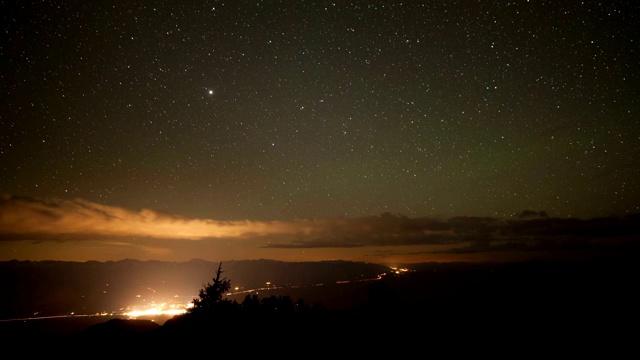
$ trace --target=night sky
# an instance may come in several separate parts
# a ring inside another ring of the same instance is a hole
[[[0,259],[111,260],[126,258],[170,260],[270,258],[290,261],[339,259],[386,263],[428,261],[533,258],[559,247],[572,254],[623,242],[637,242],[640,207],[640,92],[639,41],[640,5],[633,1],[1,1],[0,73]]]

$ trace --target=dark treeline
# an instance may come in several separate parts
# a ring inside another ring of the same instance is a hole
[[[123,331],[122,320],[114,320],[112,326],[94,327],[71,338],[86,344],[103,342],[108,339],[117,344],[131,344],[146,350],[170,343],[194,344],[188,348],[194,355],[207,351],[207,343],[226,344],[219,352],[230,356],[254,351],[259,354],[295,348],[305,349],[317,355],[337,353],[380,355],[380,350],[398,355],[431,349],[446,349],[450,355],[462,355],[472,351],[496,354],[511,351],[542,355],[551,351],[573,355],[602,351],[614,357],[635,342],[635,328],[638,318],[637,304],[640,297],[635,293],[634,271],[638,265],[613,263],[594,265],[531,263],[494,266],[474,266],[458,269],[422,271],[372,282],[367,285],[367,301],[360,305],[345,309],[327,308],[318,302],[308,303],[303,299],[284,295],[259,296],[249,293],[241,302],[223,297],[232,282],[223,276],[220,266],[212,282],[204,286],[190,311],[152,329],[143,329]]]
[[[400,275],[391,275],[364,284],[365,301],[348,308],[328,308],[320,301],[313,301],[287,294],[251,293],[239,301],[225,297],[232,281],[224,276],[221,262],[210,283],[204,284],[188,313],[171,318],[161,325],[145,320],[112,319],[67,336],[55,338],[61,353],[90,349],[115,356],[119,354],[201,356],[210,358],[278,355],[287,357],[352,356],[406,356],[420,354],[459,356],[474,354],[520,356],[568,356],[599,355],[617,359],[636,345],[640,297],[636,290],[638,261],[622,261],[620,257],[606,261],[578,264],[533,262],[529,263],[430,267]],[[44,344],[47,339],[38,338],[33,343]],[[10,334],[3,334],[7,344],[11,342]],[[354,295],[345,291],[344,296]]]

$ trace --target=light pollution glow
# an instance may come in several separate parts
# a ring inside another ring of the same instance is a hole
[[[41,199],[3,195],[0,199],[0,261],[16,259],[36,260],[103,261],[130,258],[172,261],[186,261],[196,258],[214,260],[267,258],[284,261],[315,261],[335,259],[390,264],[412,263],[430,261],[467,261],[531,257],[557,250],[572,252],[571,256],[594,248],[636,241],[635,216],[586,219],[548,217],[545,212],[524,211],[509,218],[475,217],[454,217],[445,219],[432,217],[411,218],[387,213],[377,216],[350,218],[301,219],[284,221],[219,221],[211,219],[188,218],[147,209],[136,211],[83,200]]]
[[[155,304],[150,307],[145,309],[133,310],[125,312],[122,314],[131,318],[143,317],[148,316],[170,315],[171,316],[183,314],[187,312],[189,308],[193,307],[193,302],[188,304],[181,304],[183,305],[175,304],[168,305],[166,304]]]

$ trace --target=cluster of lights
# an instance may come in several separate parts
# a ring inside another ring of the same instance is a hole
[[[153,316],[166,315],[171,316],[180,315],[186,313],[189,308],[193,307],[193,303],[184,304],[180,304],[172,303],[171,304],[165,303],[160,304],[152,303],[147,306],[143,309],[138,309],[135,307],[130,307],[133,309],[130,311],[124,312],[123,315],[133,318],[149,316]]]
[[[411,271],[407,268],[403,268],[391,267],[393,273],[398,274]]]

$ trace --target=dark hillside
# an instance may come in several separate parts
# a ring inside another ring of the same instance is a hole
[[[634,327],[640,318],[637,307],[640,297],[635,290],[636,263],[620,261],[574,264],[537,262],[505,264],[461,264],[457,266],[432,264],[422,270],[383,276],[380,280],[357,281],[319,286],[272,289],[254,292],[231,298],[225,297],[224,305],[206,313],[181,315],[171,318],[161,326],[150,324],[110,320],[86,330],[61,337],[65,342],[89,344],[129,344],[148,355],[166,346],[179,347],[182,355],[203,355],[208,353],[207,343],[225,344],[216,352],[221,356],[236,356],[247,352],[284,354],[292,349],[311,349],[316,356],[340,353],[346,355],[379,355],[381,351],[391,351],[398,356],[428,349],[432,351],[447,349],[450,355],[465,355],[471,348],[478,353],[509,354],[508,348],[542,356],[549,352],[577,355],[601,353],[606,350],[613,358],[636,342]],[[342,306],[324,306],[324,299],[335,305],[341,302]]]
[[[0,283],[3,287],[0,297],[0,319],[8,319],[76,314],[89,314],[118,312],[129,306],[154,302],[178,301],[186,304],[190,302],[204,283],[208,282],[219,263],[195,259],[191,261],[180,263],[170,262],[125,260],[113,262],[14,261],[0,262]],[[233,261],[223,262],[226,277],[233,280],[233,286],[243,290],[268,288],[298,287],[374,278],[390,269],[381,265],[340,261],[290,263],[268,260]]]

